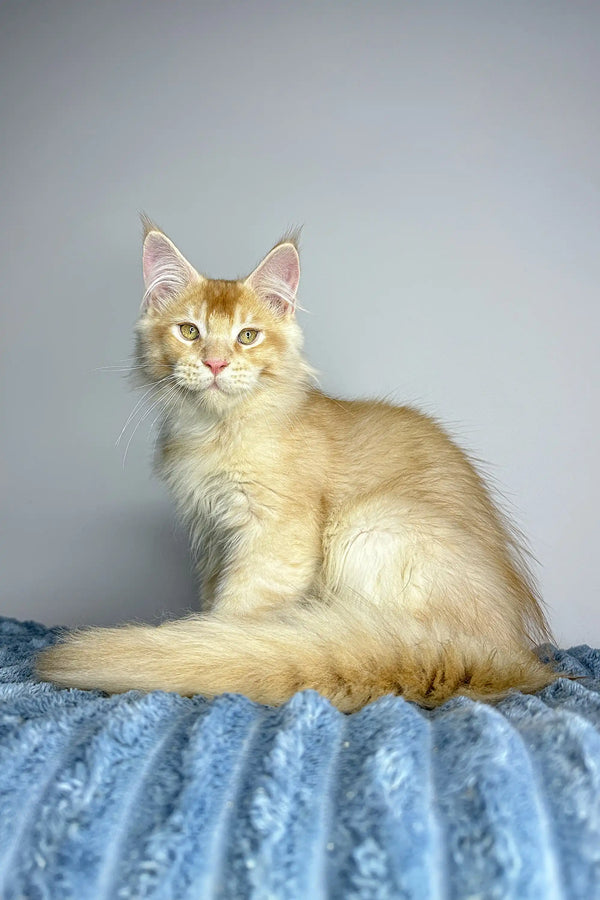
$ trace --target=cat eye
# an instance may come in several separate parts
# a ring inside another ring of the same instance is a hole
[[[238,342],[244,345],[249,345],[255,342],[258,335],[258,330],[247,328],[249,329],[243,329],[239,334],[237,338]]]
[[[181,334],[186,340],[191,341],[196,340],[199,336],[199,330],[194,324],[190,323],[184,323],[179,325],[179,329]]]

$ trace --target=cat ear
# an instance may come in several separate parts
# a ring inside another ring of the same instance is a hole
[[[143,246],[143,274],[146,289],[143,302],[143,308],[155,305],[162,306],[183,292],[190,284],[202,282],[202,277],[183,256],[169,239],[161,232],[153,228],[146,233]]]
[[[293,243],[287,241],[275,246],[245,281],[246,285],[252,288],[259,298],[271,308],[275,313],[280,315],[293,314],[295,310],[296,296],[300,275],[300,267],[298,251]]]

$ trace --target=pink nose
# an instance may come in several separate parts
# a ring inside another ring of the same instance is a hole
[[[214,375],[218,375],[221,371],[229,365],[229,363],[227,360],[215,359],[207,359],[203,360],[203,364],[209,368],[210,368]]]

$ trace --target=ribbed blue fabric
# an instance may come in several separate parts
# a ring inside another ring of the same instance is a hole
[[[60,689],[33,681],[30,668],[35,653],[56,639],[56,631],[31,622],[0,619],[0,899],[80,900],[253,898],[257,900],[383,900],[510,899],[521,900],[600,899],[600,651],[583,646],[566,651],[544,648],[545,655],[578,680],[561,679],[535,696],[513,695],[494,707],[458,698],[427,712],[396,697],[386,697],[353,715],[342,715],[314,691],[301,693],[277,710],[260,706],[240,696],[226,695],[211,701],[162,693],[107,695]]]

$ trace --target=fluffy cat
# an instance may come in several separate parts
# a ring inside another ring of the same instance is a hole
[[[165,402],[158,449],[158,470],[169,486],[189,530],[200,579],[204,612],[154,627],[137,625],[76,630],[37,658],[37,675],[59,685],[113,692],[160,689],[188,695],[239,692],[263,704],[281,704],[300,689],[314,688],[343,711],[352,711],[388,692],[432,707],[457,694],[495,701],[514,688],[532,693],[557,677],[533,652],[533,642],[549,637],[545,619],[515,538],[468,458],[431,418],[411,408],[366,401],[333,400],[313,386],[313,372],[301,355],[302,334],[294,316],[300,272],[296,237],[283,238],[245,280],[212,280],[197,273],[162,231],[147,221],[142,260],[146,292],[137,330],[137,363],[145,381]]]

